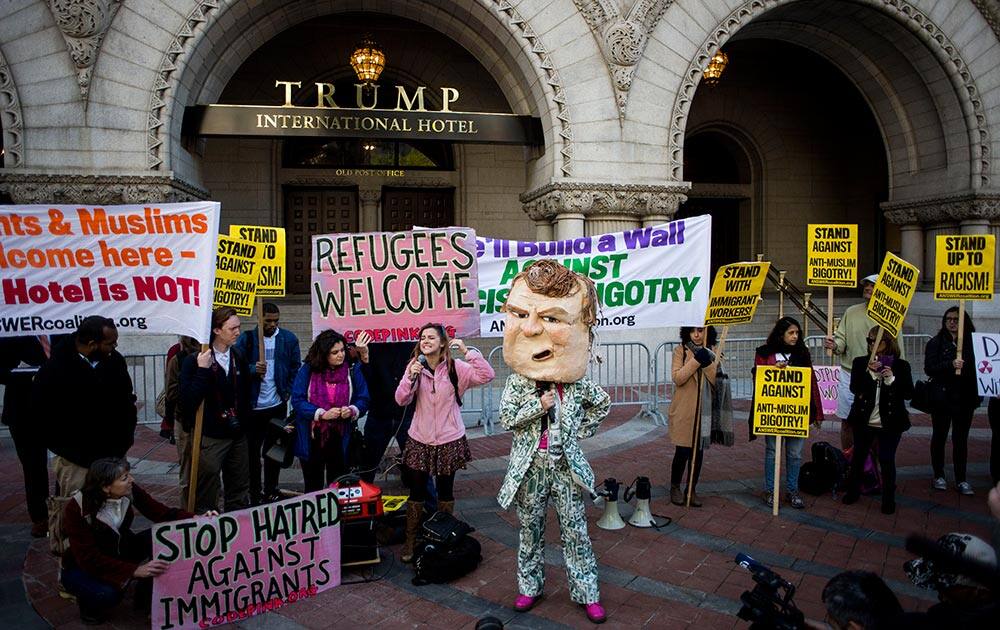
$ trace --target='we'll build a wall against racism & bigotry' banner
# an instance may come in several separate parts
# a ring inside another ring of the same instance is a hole
[[[212,202],[97,207],[81,205],[0,206],[0,337],[74,332],[83,318],[99,314],[111,318],[123,333],[163,333],[188,335],[207,344],[209,335],[220,203]]]
[[[499,310],[506,300],[513,278],[531,262],[543,258],[555,259],[571,269],[591,278],[595,283],[601,309],[598,323],[603,330],[690,325],[701,325],[704,320],[710,287],[711,216],[698,216],[657,226],[553,242],[530,242],[483,238],[478,239],[477,247],[482,337],[503,335],[504,313]]]

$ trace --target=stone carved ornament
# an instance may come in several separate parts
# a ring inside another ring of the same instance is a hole
[[[208,192],[169,176],[107,175],[56,175],[23,173],[25,174],[0,174],[0,191],[8,194],[16,204],[78,203],[99,205],[136,204],[154,202],[183,202],[209,198]]]
[[[894,224],[904,225],[909,224],[929,225],[967,220],[983,219],[993,221],[1000,219],[1000,192],[979,192],[905,201],[881,203],[881,207],[887,220]]]
[[[586,216],[597,216],[601,215],[642,217],[658,215],[670,217],[687,198],[686,193],[690,185],[686,183],[666,185],[555,182],[520,196],[524,211],[534,222],[549,221],[561,214],[582,214]]]
[[[3,168],[16,168],[21,166],[23,162],[23,121],[18,93],[9,68],[1,52],[0,55],[0,128],[2,128],[3,138],[2,146],[4,151]]]
[[[606,64],[613,79],[620,122],[624,122],[629,92],[636,67],[642,57],[649,35],[673,0],[635,0],[626,12],[620,0],[573,0],[594,33],[604,54]]]
[[[81,96],[86,107],[93,68],[96,63],[102,41],[109,28],[123,0],[49,0],[49,6],[66,43],[77,74],[77,81]]]

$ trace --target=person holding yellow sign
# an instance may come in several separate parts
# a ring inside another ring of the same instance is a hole
[[[876,326],[869,329],[866,339],[869,354],[855,358],[852,365],[850,387],[854,400],[847,421],[853,430],[854,446],[847,483],[847,490],[842,500],[847,506],[856,502],[860,496],[860,485],[863,466],[876,440],[878,444],[878,457],[883,480],[881,512],[892,515],[895,511],[895,454],[902,434],[911,427],[905,401],[912,397],[913,385],[910,365],[902,359],[896,338],[890,333]],[[878,348],[872,348],[878,338]],[[874,359],[868,360],[873,353]]]
[[[768,337],[766,343],[756,349],[755,366],[770,365],[782,368],[789,366],[811,368],[813,363],[808,349],[804,343],[799,322],[792,317],[782,317],[776,323]],[[785,481],[789,501],[793,508],[802,509],[806,506],[798,492],[798,480],[802,451],[806,438],[785,436],[782,441],[786,460]],[[774,436],[765,435],[764,502],[773,508],[774,496],[774,469],[776,453],[776,441]],[[811,387],[810,424],[817,428],[823,420],[822,402],[815,374],[811,375]],[[753,431],[753,413],[750,414],[750,440],[754,440],[756,436]]]

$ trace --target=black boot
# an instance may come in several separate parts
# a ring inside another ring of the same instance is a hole
[[[896,508],[894,494],[894,488],[886,486],[882,491],[881,511],[883,514],[890,515],[894,513]]]

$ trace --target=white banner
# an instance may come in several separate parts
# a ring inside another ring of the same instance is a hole
[[[74,332],[82,318],[98,314],[113,319],[122,334],[160,333],[185,334],[207,344],[209,338],[215,258],[220,206],[218,202],[194,202],[186,203],[113,206],[58,205],[0,206],[0,337]]]
[[[527,242],[477,237],[481,335],[485,337],[502,336],[505,315],[499,310],[506,300],[514,276],[534,260],[551,257],[573,270],[590,277],[595,283],[601,306],[597,324],[605,330],[693,325],[703,324],[710,288],[711,216],[699,216],[651,227],[553,242]]]
[[[972,333],[973,340],[976,374],[978,386],[978,395],[988,397],[1000,397],[1000,334]]]

